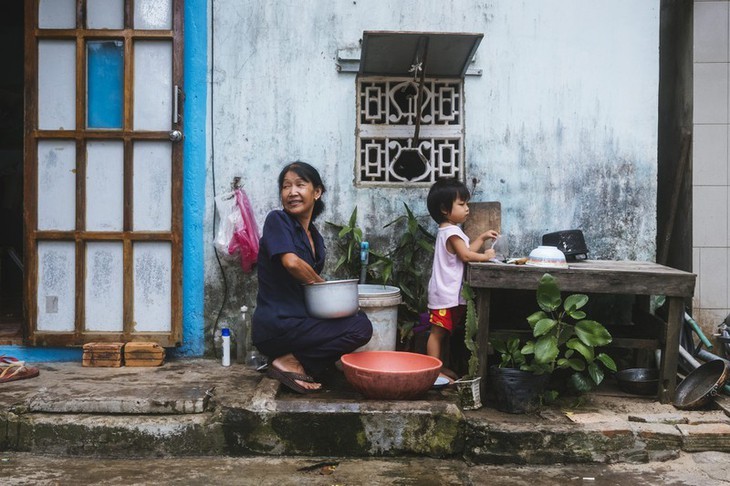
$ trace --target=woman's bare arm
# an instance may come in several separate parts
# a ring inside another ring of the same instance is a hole
[[[281,262],[285,269],[298,281],[304,284],[323,282],[324,280],[308,263],[293,253],[286,253],[281,256]]]

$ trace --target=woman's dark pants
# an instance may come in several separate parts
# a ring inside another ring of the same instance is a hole
[[[291,353],[297,358],[307,372],[312,375],[316,375],[335,362],[343,355],[351,352],[368,343],[372,335],[372,324],[363,312],[359,311],[356,315],[348,317],[335,319],[322,319],[308,318],[301,320],[297,326],[291,328],[286,334],[258,343],[256,347],[272,361],[278,357]]]

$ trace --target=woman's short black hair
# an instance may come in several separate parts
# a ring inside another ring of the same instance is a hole
[[[442,179],[435,182],[430,189],[427,198],[427,206],[429,213],[436,223],[440,224],[446,220],[446,215],[450,213],[452,208],[453,202],[458,198],[466,202],[470,200],[470,194],[465,184],[459,180],[451,178],[452,179]]]
[[[316,168],[305,162],[297,160],[289,163],[282,169],[278,177],[278,187],[280,192],[282,191],[284,178],[287,172],[291,171],[295,173],[304,180],[313,184],[314,188],[320,188],[322,196],[326,191],[326,190],[319,173]],[[318,215],[324,211],[325,207],[322,197],[315,200],[312,217],[312,221],[314,221]]]

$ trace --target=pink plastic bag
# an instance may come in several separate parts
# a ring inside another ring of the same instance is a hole
[[[260,237],[257,226],[248,197],[240,188],[234,191],[236,203],[241,214],[242,220],[240,225],[236,225],[233,235],[228,245],[228,251],[230,255],[235,255],[238,251],[240,258],[240,263],[244,272],[250,272],[257,260],[259,249],[259,241]]]

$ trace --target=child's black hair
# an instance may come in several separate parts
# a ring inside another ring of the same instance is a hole
[[[430,214],[434,221],[439,224],[445,221],[447,216],[451,211],[453,202],[458,198],[468,203],[470,196],[469,190],[463,182],[452,178],[450,179],[442,179],[435,182],[430,189],[427,198],[427,207]]]

